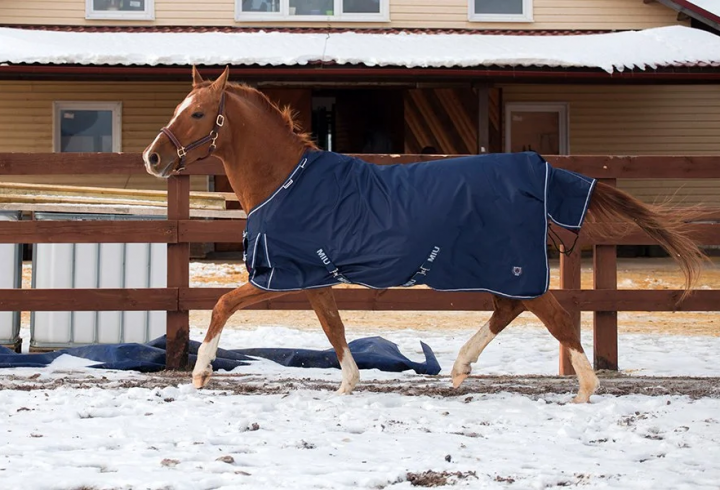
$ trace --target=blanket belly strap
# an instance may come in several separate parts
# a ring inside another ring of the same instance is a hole
[[[324,266],[328,272],[333,278],[341,283],[346,284],[352,284],[350,280],[349,280],[339,271],[338,267],[334,265],[322,248],[316,252],[320,258]]]
[[[431,271],[433,263],[441,250],[439,246],[434,246],[431,252],[417,271],[406,283],[402,284],[403,287],[411,287],[420,284],[425,284],[427,278],[427,274]]]

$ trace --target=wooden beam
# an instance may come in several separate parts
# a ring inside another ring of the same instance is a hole
[[[588,229],[594,225],[588,222],[583,229],[578,240],[578,246],[591,245],[657,245],[656,241],[649,237],[637,227],[633,226],[626,232],[627,224],[621,223],[616,223],[616,229],[607,231],[603,236],[589,236]],[[686,226],[690,237],[701,245],[711,245],[720,244],[720,223],[688,223]],[[565,243],[572,243],[574,239],[574,235],[570,232],[555,226],[554,230]]]
[[[580,249],[576,248],[573,252],[568,255],[561,253],[567,250],[565,246],[561,245],[560,268],[560,288],[567,290],[579,290],[582,288],[581,281],[581,260]],[[576,374],[570,360],[570,352],[560,344],[559,352],[560,356],[559,363],[559,375],[571,375]],[[573,303],[564,306],[570,315],[573,326],[579,336],[581,333],[581,310]]]
[[[109,214],[143,216],[160,216],[165,217],[167,213],[167,207],[145,206],[107,205],[63,204],[14,203],[0,203],[0,211],[49,212],[79,214]],[[233,209],[190,209],[190,218],[246,219],[247,215],[243,210]]]
[[[156,190],[143,190],[63,185],[16,183],[10,183],[0,182],[0,202],[47,203],[94,204],[115,205],[154,206],[167,207],[167,192]],[[225,196],[218,193],[208,192],[190,192],[190,208],[221,210],[225,209]]]
[[[73,289],[0,289],[0,311],[153,311],[165,311],[177,309],[178,290],[174,288],[148,288],[136,289],[114,288],[86,289],[81,288]]]
[[[189,311],[180,307],[178,294],[176,298],[176,304],[172,311],[167,311],[167,321],[166,332],[167,336],[166,353],[166,368],[171,369],[185,369],[188,364],[189,342]],[[167,285],[171,288],[189,288],[189,272],[190,252],[189,243],[174,243],[168,245],[167,256]],[[168,178],[168,220],[188,220],[190,213],[189,202],[190,178],[186,174]]]
[[[482,154],[490,153],[490,115],[489,111],[490,105],[490,89],[489,85],[484,84],[480,85],[476,85],[476,89],[478,98],[478,116],[477,153]]]
[[[177,231],[175,222],[160,220],[155,221],[139,220],[99,221],[65,220],[49,221],[6,221],[0,222],[0,243],[172,243],[177,241]]]
[[[339,308],[345,310],[410,311],[492,311],[492,296],[487,293],[457,292],[439,292],[424,288],[396,288],[385,290],[374,290],[363,288],[334,288]],[[565,308],[583,311],[664,311],[717,311],[717,306],[720,302],[720,290],[696,290],[682,305],[677,303],[682,294],[682,290],[552,290],[553,294]],[[192,310],[210,310],[221,295],[232,290],[232,288],[180,288],[180,308]],[[250,309],[280,309],[285,310],[308,309],[309,305],[302,295],[287,295],[272,301],[253,305]]]
[[[235,220],[217,220],[213,221],[199,220],[182,220],[178,222],[178,241],[182,242],[197,243],[242,243],[243,239],[243,231],[246,225],[246,219],[239,219]]]
[[[166,311],[183,310],[211,310],[221,295],[233,288],[171,288],[164,288],[117,289],[0,289],[0,311],[102,311],[131,310],[139,311],[152,310]],[[575,308],[582,311],[700,311],[715,312],[720,304],[720,290],[697,290],[681,304],[677,303],[682,294],[683,290],[552,290],[553,294],[565,308]],[[439,292],[424,288],[397,288],[385,290],[375,290],[363,288],[334,288],[339,308],[345,310],[404,311],[492,311],[492,296],[487,293],[457,292]],[[275,300],[254,305],[250,309],[304,310],[311,307],[302,294],[294,294],[281,297]]]
[[[598,370],[602,369],[618,371],[618,334],[617,311],[595,311],[593,315],[593,347],[594,351],[593,355],[594,369]],[[595,245],[593,251],[593,287],[597,290],[617,290],[617,247],[613,245]],[[615,179],[603,179],[604,183],[614,186],[616,185]]]
[[[595,178],[677,178],[681,179],[712,178],[720,178],[720,156],[640,156],[546,155],[545,158],[556,167],[574,171]],[[0,153],[0,175],[46,175],[109,174],[146,174],[140,153]],[[438,156],[434,155],[372,155],[356,154],[360,157],[372,163],[381,164],[407,163],[450,158],[461,155]],[[213,156],[205,160],[193,163],[186,168],[182,175],[225,175],[222,163]]]

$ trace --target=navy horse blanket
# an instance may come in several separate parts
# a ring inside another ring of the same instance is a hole
[[[287,291],[352,283],[374,288],[421,285],[444,291],[484,291],[512,298],[525,299],[543,295],[549,287],[549,268],[547,254],[548,218],[565,229],[578,230],[583,222],[596,180],[569,171],[553,168],[537,153],[492,154],[402,165],[375,165],[350,156],[325,151],[308,151],[284,183],[267,199],[249,212],[244,238],[245,257],[252,284],[264,290]]]

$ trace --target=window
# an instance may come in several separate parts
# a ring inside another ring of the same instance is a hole
[[[481,22],[533,22],[533,0],[469,0],[469,20]]]
[[[121,152],[121,102],[55,102],[53,113],[53,152]]]
[[[317,21],[389,21],[389,0],[236,0],[236,20],[274,20]]]
[[[568,135],[568,106],[564,103],[507,103],[505,109],[505,152],[535,151],[544,155],[569,154]]]
[[[86,0],[86,19],[134,20],[154,20],[154,0]]]

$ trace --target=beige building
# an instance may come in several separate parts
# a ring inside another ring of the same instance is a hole
[[[139,152],[152,140],[190,88],[190,64],[197,64],[205,75],[214,76],[226,64],[232,65],[234,79],[256,85],[277,101],[294,105],[305,128],[311,129],[322,147],[342,152],[469,153],[533,150],[546,154],[668,154],[697,155],[720,153],[720,49],[717,44],[720,10],[710,13],[690,1],[584,0],[211,0],[204,2],[184,0],[4,0],[0,6],[0,152],[109,151]],[[146,176],[77,177],[64,179],[66,183],[138,188],[161,188],[164,184]],[[717,182],[689,182],[678,191],[686,201],[720,205]],[[677,191],[665,181],[620,183],[647,201]],[[224,182],[195,178],[193,187],[226,189]]]

